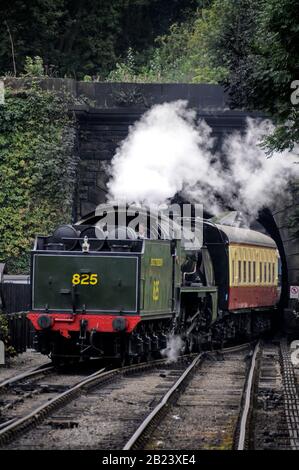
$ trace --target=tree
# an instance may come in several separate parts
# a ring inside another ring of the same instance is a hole
[[[273,135],[268,138],[266,142],[269,150],[275,150],[292,149],[295,143],[299,141],[299,109],[291,103],[291,84],[294,80],[299,78],[299,45],[298,4],[297,0],[237,0],[233,2],[229,0],[216,0],[213,7],[217,9],[221,20],[218,24],[217,31],[209,45],[213,53],[214,65],[225,67],[229,71],[224,83],[228,90],[234,106],[244,108],[248,110],[259,110],[270,116],[275,121],[277,128]]]
[[[157,37],[155,41],[155,48],[148,51],[147,55],[143,53],[143,63],[140,59],[137,51],[129,47],[127,56],[123,62],[117,64],[115,69],[109,74],[108,79],[114,81],[153,82],[176,82],[209,83],[217,83],[226,76],[226,71],[224,67],[215,65],[212,60],[213,52],[209,45],[209,37],[217,31],[218,13],[216,9],[208,8],[211,2],[199,2],[200,4],[196,11],[189,15],[185,21],[172,24],[167,33]]]
[[[11,41],[14,47],[17,74],[23,70],[25,56],[40,56],[45,58],[47,64],[56,45],[56,36],[59,30],[59,22],[64,13],[64,4],[63,0],[34,0],[27,2],[24,0],[2,0],[0,7],[0,75],[13,70],[13,60],[11,48]],[[8,32],[8,28],[11,36],[10,38]]]
[[[23,69],[26,56],[33,57],[38,56],[42,58],[46,67],[46,71],[62,76],[69,76],[81,79],[86,75],[105,77],[110,70],[114,68],[116,60],[125,55],[129,47],[139,52],[141,57],[152,47],[156,36],[160,34],[165,34],[172,22],[184,20],[187,11],[196,9],[199,0],[173,0],[169,2],[161,0],[31,0],[2,0],[0,7],[0,75],[10,71],[14,73],[14,60],[18,75]],[[14,50],[12,54],[12,45]]]

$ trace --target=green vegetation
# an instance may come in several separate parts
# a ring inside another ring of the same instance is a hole
[[[166,34],[171,24],[182,21],[197,8],[201,1],[197,0],[84,0],[2,0],[0,6],[0,75],[9,72],[13,74],[23,72],[26,56],[30,57],[39,56],[43,58],[47,75],[82,79],[86,75],[103,78],[115,67],[115,62],[125,55],[130,46],[139,53],[141,61],[147,54],[147,50],[153,46],[155,38],[160,35]]]
[[[0,259],[7,261],[11,272],[24,272],[28,271],[28,254],[34,235],[38,232],[46,232],[61,221],[70,220],[77,162],[74,152],[75,128],[68,111],[68,97],[43,90],[30,78],[48,76],[71,77],[88,81],[98,80],[134,82],[162,82],[217,83],[224,85],[229,93],[233,107],[259,110],[273,119],[277,129],[264,143],[269,154],[274,150],[292,149],[299,140],[299,106],[291,103],[291,82],[299,78],[299,33],[297,0],[175,0],[168,2],[161,0],[85,0],[31,0],[2,0],[0,7],[0,75],[23,77],[27,85],[17,90],[6,85],[6,103],[0,106]],[[299,217],[292,222],[297,226]]]
[[[35,0],[28,2],[21,0],[2,0],[0,8],[0,74],[71,77],[87,81],[96,80],[143,82],[221,83],[225,85],[231,97],[232,105],[250,110],[261,110],[274,119],[278,129],[266,142],[269,152],[293,147],[299,138],[299,115],[298,106],[292,106],[290,100],[292,80],[298,79],[299,54],[297,45],[299,41],[298,10],[298,0],[174,0],[167,2],[160,0],[114,0],[109,2],[102,0]]]
[[[293,107],[290,98],[292,92],[291,85],[292,81],[299,78],[299,51],[297,45],[299,41],[298,4],[297,0],[215,0],[205,4],[205,8],[200,7],[185,22],[171,26],[168,34],[156,38],[155,47],[149,55],[146,63],[140,63],[138,53],[130,49],[124,61],[117,63],[115,69],[107,76],[110,81],[161,82],[217,83],[224,85],[230,94],[232,106],[249,110],[260,110],[273,119],[277,126],[275,133],[269,137],[265,143],[268,151],[290,149],[299,141],[299,105]]]
[[[291,93],[291,82],[299,77],[299,53],[298,46],[299,36],[298,13],[298,2],[294,0],[238,0],[233,2],[229,0],[216,0],[213,7],[216,7],[220,18],[217,33],[210,45],[215,53],[214,63],[228,70],[225,84],[229,91],[234,105],[250,110],[260,110],[272,117],[277,125],[277,130],[267,141],[268,149],[275,150],[292,149],[295,142],[299,142],[299,105],[293,107],[290,99]]]
[[[20,75],[24,76],[39,77],[43,77],[45,74],[44,66],[42,57],[36,56],[33,58],[27,56],[25,57],[24,70],[26,72]]]
[[[115,68],[107,77],[107,81],[144,82],[165,82],[214,83],[218,83],[226,77],[227,73],[226,68],[213,64],[214,52],[210,47],[216,27],[219,21],[216,9],[211,7],[210,9],[199,9],[185,22],[180,24],[176,23],[171,26],[167,35],[157,37],[155,41],[155,50],[153,48],[146,64],[138,65],[138,54],[131,49],[129,49],[125,60],[121,63],[117,63]]]
[[[6,87],[5,104],[0,106],[0,260],[8,263],[8,270],[17,273],[27,273],[29,268],[29,252],[36,233],[46,233],[61,221],[65,222],[71,219],[72,208],[77,158],[74,152],[75,132],[74,125],[68,113],[68,97],[51,92],[41,90],[37,84],[28,79],[28,84],[15,90]]]

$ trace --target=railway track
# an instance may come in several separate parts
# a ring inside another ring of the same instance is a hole
[[[36,367],[22,373],[16,375],[0,382],[0,430],[4,428],[16,420],[16,416],[14,414],[19,406],[24,406],[24,401],[32,398],[43,391],[38,385],[38,381],[54,372],[54,368],[51,363]]]
[[[286,339],[278,341],[260,341],[248,355],[240,355],[242,348],[228,349],[224,351],[225,360],[222,367],[220,361],[202,363],[202,367],[194,373],[184,386],[178,380],[171,392],[165,395],[157,407],[148,415],[125,445],[123,449],[161,449],[165,450],[182,449],[236,449],[240,450],[255,449],[299,449],[299,404],[298,389]],[[198,365],[194,362],[194,370]],[[171,397],[176,394],[175,399]]]
[[[33,368],[20,374],[18,374],[1,382],[0,383],[0,393],[1,393],[8,388],[27,379],[36,378],[39,376],[43,375],[54,369],[54,368],[50,362],[49,363],[49,364],[44,365]]]
[[[261,342],[254,347],[250,344],[218,351],[182,356],[177,363],[167,363],[166,359],[110,370],[100,370],[85,377],[30,412],[0,429],[0,446],[9,449],[109,449],[113,450],[158,449],[236,449],[297,448],[298,403],[295,380],[289,361],[287,343]]]
[[[147,417],[162,402],[165,395],[169,397],[166,404],[160,408],[167,409],[171,401],[176,399],[179,390],[183,389],[194,373],[200,369],[203,363],[213,361],[222,363],[222,353],[215,352],[181,357],[177,363],[168,363],[165,359],[152,362],[94,374],[87,383],[78,385],[75,390],[70,389],[63,397],[59,397],[52,403],[26,418],[26,422],[17,424],[22,428],[16,429],[15,422],[0,435],[0,442],[8,448],[21,449],[38,449],[42,448],[53,449],[121,449],[125,447],[126,443]],[[249,351],[249,344],[241,347],[227,349],[224,354],[235,354],[239,351]],[[23,434],[16,439],[18,432]],[[31,431],[25,431],[28,425]],[[11,439],[13,443],[8,444]]]
[[[176,395],[185,384],[190,376],[196,369],[201,363],[203,358],[203,354],[199,354],[181,375],[171,388],[167,392],[162,399],[157,405],[149,414],[134,433],[132,437],[128,441],[123,448],[123,450],[128,450],[137,449],[143,446],[147,439],[152,429],[157,423],[161,418],[166,411],[167,408]]]
[[[75,384],[39,406],[35,407],[28,414],[21,416],[12,422],[8,422],[0,431],[0,446],[10,448],[37,448],[43,442],[43,429],[49,436],[49,430],[72,431],[77,427],[78,415],[85,412],[90,414],[90,410],[96,400],[101,410],[107,420],[107,413],[111,407],[111,392],[119,390],[119,398],[115,397],[115,401],[127,401],[130,406],[130,401],[138,383],[151,403],[155,400],[156,393],[155,388],[161,386],[163,382],[173,381],[173,376],[177,375],[181,369],[185,368],[186,362],[190,362],[190,356],[183,356],[174,364],[169,364],[166,358],[147,363],[124,367],[120,369],[106,370],[100,370],[84,378]],[[52,442],[57,445],[68,441],[67,437],[59,440],[55,437]],[[138,399],[137,405],[144,414],[144,407]],[[130,396],[125,396],[123,387],[127,387]],[[103,403],[103,396],[106,402],[106,409]],[[113,445],[118,446],[119,442],[115,441]],[[91,421],[94,421],[94,416],[90,415]],[[126,423],[125,416],[122,422]],[[82,394],[84,399],[79,399]],[[76,445],[74,440],[71,445]],[[102,426],[102,420],[98,423]],[[147,380],[143,381],[146,375]]]
[[[290,444],[291,450],[299,450],[299,396],[293,366],[291,362],[289,349],[285,339],[283,339],[280,344],[280,356],[283,379],[284,399],[284,405]]]
[[[251,347],[247,344],[240,347],[228,348],[219,353],[211,354],[206,357],[202,355],[197,356],[176,382],[167,392],[162,399],[140,425],[124,446],[122,450],[153,449],[192,449],[233,448],[233,438],[239,417],[239,407],[242,399],[246,373],[246,359]],[[217,412],[217,420],[211,420],[211,411],[216,408]],[[255,349],[251,363],[253,368],[256,351]],[[225,389],[223,378],[227,381]],[[230,379],[228,374],[229,370],[231,374]]]
[[[259,450],[271,449],[280,450],[299,450],[299,399],[295,376],[293,367],[291,363],[289,349],[285,338],[274,341],[266,341],[262,344],[258,357],[258,364],[257,371],[254,382],[254,396],[250,419],[250,425],[247,431],[247,448]]]
[[[37,408],[41,407],[45,404],[71,387],[81,380],[82,380],[82,371],[79,370],[67,371],[63,369],[57,370],[51,365],[47,365],[35,368],[8,379],[0,383],[0,434],[10,426],[18,422],[25,416],[29,414]],[[83,372],[85,377],[87,372]]]

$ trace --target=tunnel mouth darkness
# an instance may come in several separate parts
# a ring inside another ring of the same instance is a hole
[[[271,211],[269,208],[265,208],[260,210],[258,215],[257,220],[264,228],[271,237],[272,237],[276,244],[278,249],[281,261],[282,278],[281,283],[281,295],[280,300],[278,305],[277,328],[283,327],[283,311],[288,305],[288,269],[286,256],[282,239],[280,233]]]

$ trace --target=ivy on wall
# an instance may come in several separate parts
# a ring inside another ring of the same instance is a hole
[[[65,94],[41,89],[36,81],[27,81],[16,89],[5,87],[5,103],[0,106],[0,261],[7,263],[8,273],[27,273],[29,269],[30,250],[36,234],[46,234],[60,223],[66,223],[71,220],[73,197],[75,187],[77,162],[78,158],[75,149],[76,135],[75,122],[69,111],[70,97]]]

